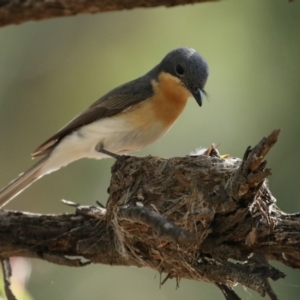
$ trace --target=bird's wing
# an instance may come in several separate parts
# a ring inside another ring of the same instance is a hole
[[[114,89],[99,99],[68,123],[55,134],[38,147],[32,154],[33,158],[49,154],[62,138],[81,127],[97,120],[115,115],[149,98],[153,95],[153,90],[150,78],[146,75],[137,79],[122,85]]]

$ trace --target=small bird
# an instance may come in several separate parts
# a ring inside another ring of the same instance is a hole
[[[166,55],[161,62],[146,74],[134,80],[124,84],[110,91],[90,106],[37,148],[32,154],[32,158],[43,157],[27,171],[21,174],[0,191],[0,208],[6,204],[38,179],[72,162],[82,158],[89,158],[100,159],[108,157],[109,152],[121,155],[139,150],[154,142],[167,132],[182,112],[187,102],[188,98],[193,96],[199,105],[202,105],[203,94],[205,94],[204,87],[208,77],[208,66],[202,56],[193,49],[182,47],[173,50]]]

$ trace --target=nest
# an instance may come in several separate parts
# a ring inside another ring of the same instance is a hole
[[[194,157],[164,159],[156,157],[148,157],[143,160],[143,169],[139,168],[140,160],[134,157],[128,158],[124,166],[117,164],[114,169],[110,187],[113,191],[110,195],[108,205],[108,215],[111,215],[115,230],[117,247],[124,256],[130,256],[136,260],[138,265],[151,267],[160,272],[168,272],[171,277],[177,277],[194,278],[197,273],[192,267],[199,259],[199,251],[204,240],[212,231],[211,224],[214,220],[216,214],[227,212],[236,208],[236,204],[228,196],[224,203],[225,184],[240,164],[240,159],[227,159],[224,169],[224,159],[213,157],[198,156]],[[130,219],[119,212],[135,206],[149,208],[159,214],[153,218],[153,227],[142,224]],[[155,218],[160,215],[164,217],[168,222],[166,227],[175,229],[166,233],[159,219]],[[186,246],[184,247],[179,246],[174,241]]]
[[[244,276],[243,272],[234,275],[236,266],[227,265],[229,258],[244,262],[251,254],[251,247],[257,239],[256,225],[262,222],[270,228],[272,224],[272,215],[276,215],[275,199],[270,192],[265,177],[271,173],[262,159],[275,140],[272,134],[254,149],[248,149],[243,160],[236,158],[222,158],[215,154],[213,156],[205,155],[166,159],[150,156],[142,159],[135,157],[125,157],[117,161],[112,170],[112,177],[109,192],[106,217],[107,223],[113,226],[115,247],[123,257],[134,261],[140,267],[149,267],[161,273],[167,273],[167,278],[184,278],[232,285],[236,282],[234,277]],[[224,269],[225,273],[232,267],[232,277],[227,275],[220,280],[220,273],[214,271]],[[254,279],[252,287],[258,284]]]

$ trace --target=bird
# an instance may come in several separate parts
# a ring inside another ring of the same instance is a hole
[[[196,50],[186,47],[180,47],[171,51],[152,69],[143,76],[116,87],[104,95],[78,115],[42,144],[31,154],[32,158],[41,158],[38,162],[11,182],[0,191],[0,209],[33,183],[45,175],[57,170],[81,158],[90,158],[97,159],[108,158],[111,154],[122,155],[131,153],[139,150],[154,142],[166,133],[178,118],[185,107],[188,99],[193,97],[201,108],[203,98],[206,93],[204,89],[208,76],[209,70],[207,62]]]

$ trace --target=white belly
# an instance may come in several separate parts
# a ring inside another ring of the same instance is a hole
[[[126,117],[122,114],[116,116],[99,120],[85,126],[63,138],[51,153],[49,158],[41,170],[41,174],[45,174],[50,173],[76,160],[83,158],[91,158],[98,159],[107,158],[107,155],[97,152],[95,148],[100,143],[102,144],[104,149],[117,154],[122,154],[134,152],[144,147],[158,139],[162,135],[165,133],[164,126],[159,122],[150,122],[146,116],[144,121],[137,124],[136,120]]]

